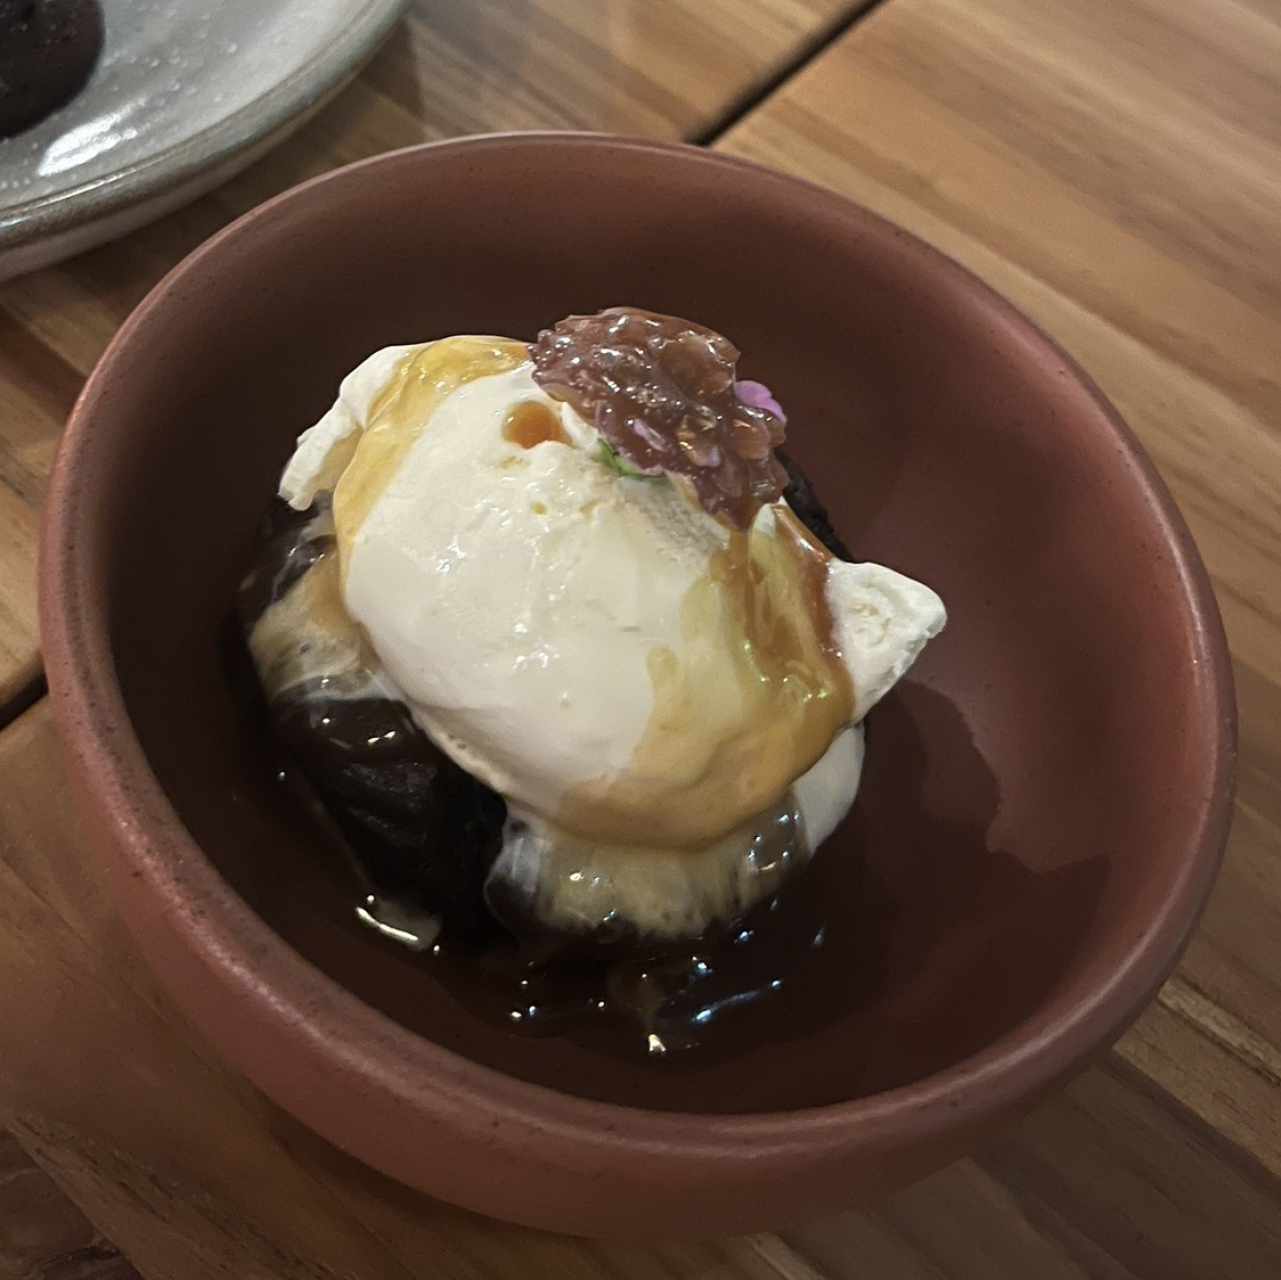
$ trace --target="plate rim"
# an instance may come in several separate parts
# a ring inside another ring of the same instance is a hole
[[[182,185],[204,170],[216,168],[259,141],[282,131],[291,121],[322,101],[370,58],[408,8],[410,0],[366,0],[363,8],[305,64],[225,117],[158,152],[106,174],[20,204],[0,208],[0,252],[9,251],[98,220]]]

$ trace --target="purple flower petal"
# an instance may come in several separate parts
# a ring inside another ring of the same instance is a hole
[[[766,385],[757,381],[740,379],[735,382],[735,393],[740,401],[750,406],[767,410],[786,424],[787,418],[782,408]]]

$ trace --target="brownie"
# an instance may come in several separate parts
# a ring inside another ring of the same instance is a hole
[[[832,524],[827,511],[818,498],[810,481],[800,467],[785,450],[780,449],[775,451],[775,456],[786,472],[787,483],[783,496],[797,517],[826,547],[838,559],[851,563],[854,557]]]

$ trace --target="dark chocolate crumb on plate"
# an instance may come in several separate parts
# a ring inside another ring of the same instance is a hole
[[[88,79],[102,48],[103,20],[99,0],[0,0],[0,138],[33,126],[76,94]]]

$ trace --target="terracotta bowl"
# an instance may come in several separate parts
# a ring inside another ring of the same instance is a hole
[[[1173,967],[1214,878],[1228,823],[1235,726],[1229,666],[1212,592],[1185,525],[1129,430],[1066,355],[970,274],[915,239],[830,193],[738,161],[677,147],[584,134],[472,138],[390,154],[311,181],[247,215],[191,255],[146,298],[106,351],[70,419],[49,502],[43,569],[43,623],[50,682],[79,793],[124,914],[173,997],[221,1052],[284,1108],[364,1161],[446,1200],[523,1223],[587,1234],[722,1233],[773,1227],[847,1207],[944,1164],[1109,1045]],[[293,438],[328,406],[340,376],[375,347],[461,331],[527,335],[564,314],[622,302],[695,317],[730,335],[747,354],[741,371],[769,383],[789,410],[793,446],[856,552],[929,581],[950,605],[950,628],[869,725],[870,765],[857,808],[825,853],[848,918],[849,974],[826,1019],[729,1056],[664,1068],[606,1057],[564,1039],[520,1039],[456,1006],[422,963],[354,924],[351,885],[274,783],[260,725],[245,708],[226,625],[233,589]]]

